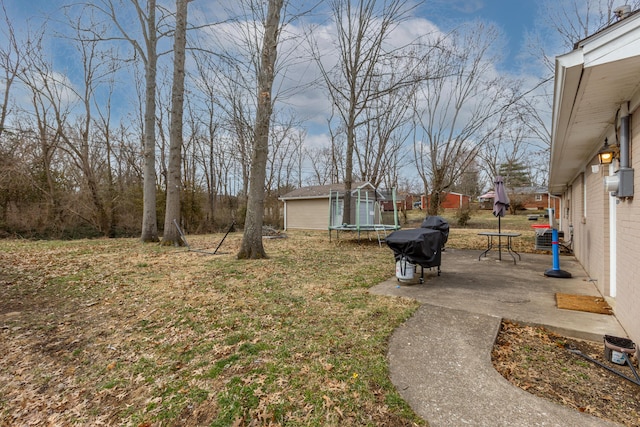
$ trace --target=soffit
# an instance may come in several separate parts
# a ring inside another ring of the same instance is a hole
[[[631,29],[613,31],[607,34],[599,34],[597,38],[583,42],[578,49],[557,59],[552,132],[552,145],[549,184],[549,191],[553,193],[561,193],[575,178],[591,160],[603,143],[607,132],[613,132],[613,125],[620,105],[630,100],[640,85],[640,35],[639,20],[635,19]]]

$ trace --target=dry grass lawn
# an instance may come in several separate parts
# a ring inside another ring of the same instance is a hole
[[[346,233],[330,243],[327,232],[294,232],[282,239],[264,239],[269,260],[237,261],[241,233],[230,234],[216,256],[142,243],[135,239],[60,241],[0,240],[0,426],[28,425],[227,426],[253,425],[322,426],[407,426],[424,425],[401,398],[389,380],[386,357],[388,336],[418,308],[415,301],[369,295],[368,288],[394,275],[393,253],[374,239],[358,241]],[[480,249],[487,243],[476,232],[497,229],[497,220],[487,212],[474,215],[467,229],[457,228],[450,235],[448,247]],[[503,229],[522,232],[516,251],[533,252],[534,234],[525,216],[508,216],[503,219]],[[189,237],[192,248],[215,249],[223,234]],[[407,227],[418,226],[425,214],[416,210],[403,220]]]
[[[414,301],[371,296],[367,288],[395,274],[392,253],[375,242],[344,240],[330,243],[327,233],[293,232],[285,239],[264,239],[270,260],[236,261],[241,234],[230,234],[220,250],[227,253],[213,256],[155,245],[144,245],[135,239],[63,241],[0,240],[0,425],[129,425],[133,426],[330,425],[372,425],[409,426],[423,424],[397,394],[388,377],[386,354],[387,337],[417,308]],[[215,248],[222,235],[190,237],[192,248]]]

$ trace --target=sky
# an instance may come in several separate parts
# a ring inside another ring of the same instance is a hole
[[[504,58],[502,62],[493,65],[497,70],[514,75],[531,72],[521,67],[520,57],[523,50],[526,32],[533,31],[538,12],[537,8],[541,0],[427,0],[416,9],[416,19],[406,24],[408,28],[404,29],[408,37],[414,37],[418,34],[424,34],[430,24],[443,32],[447,32],[464,22],[480,19],[494,24],[501,29],[505,45],[501,52]],[[324,90],[317,88],[294,94],[288,102],[298,110],[307,130],[307,143],[311,145],[328,145],[330,140],[327,127],[327,116],[330,109],[330,103]],[[43,17],[48,16],[64,21],[64,17],[60,11],[60,7],[74,2],[74,0],[0,0],[11,17],[15,30],[26,29],[25,23],[30,21],[29,27],[36,28]],[[194,0],[190,7],[190,15],[192,10],[210,11],[212,21],[221,2],[234,0]],[[74,65],[63,55],[56,55],[58,49],[52,48],[58,73],[72,75]],[[172,4],[174,0],[158,0],[159,4]],[[293,74],[304,74],[304,69],[294,69]],[[50,28],[55,28],[55,24],[49,24]]]
[[[518,58],[524,48],[525,36],[527,32],[533,31],[539,7],[541,0],[432,0],[425,3],[424,9],[426,18],[432,21],[441,28],[449,28],[461,22],[476,19],[480,19],[494,23],[503,31],[507,44],[504,54],[505,58],[504,64],[499,64],[506,69],[515,69],[518,65]]]
[[[501,52],[504,57],[503,61],[495,65],[496,69],[513,74],[523,73],[519,57],[523,51],[525,32],[533,30],[537,12],[537,6],[542,0],[427,0],[415,11],[418,16],[436,26],[440,31],[448,31],[466,21],[481,19],[495,24],[502,30],[506,44]],[[29,27],[34,28],[44,16],[51,16],[64,20],[59,7],[75,2],[71,0],[0,0],[7,10],[17,31],[26,28],[25,22],[30,22]],[[190,7],[191,9],[212,10],[219,9],[218,3],[225,3],[220,0],[194,0]],[[318,105],[318,94],[302,94],[297,96],[307,104]],[[409,32],[415,36],[423,29],[413,27]],[[62,60],[57,62],[60,67],[64,66],[65,58],[62,54]],[[170,3],[174,0],[158,0],[159,4],[164,3]],[[315,112],[311,112],[310,116],[318,116]],[[56,24],[49,24],[50,29]],[[63,73],[65,70],[55,70]],[[323,119],[319,121],[326,123]],[[2,37],[0,33],[0,43]]]
[[[470,14],[477,13],[480,17],[494,22],[502,28],[507,36],[508,40],[508,48],[509,52],[508,57],[515,60],[522,49],[525,39],[525,32],[533,30],[535,18],[537,13],[536,6],[541,2],[534,0],[502,0],[468,1],[461,0],[452,4],[459,3],[463,5],[471,3],[479,5],[480,9]]]
[[[462,21],[480,18],[493,22],[503,30],[508,41],[508,57],[515,60],[520,52],[526,31],[533,29],[535,18],[540,0],[427,0],[421,9],[423,16],[437,25],[446,28]],[[10,15],[15,16],[19,19],[36,18],[49,14],[61,5],[73,3],[69,0],[2,0]],[[208,2],[214,3],[218,0],[195,0],[194,5],[198,4],[202,5]]]

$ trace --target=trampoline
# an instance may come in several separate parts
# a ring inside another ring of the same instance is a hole
[[[337,191],[331,191],[329,197],[329,225],[328,229],[330,241],[332,240],[332,232],[335,231],[337,240],[339,237],[339,232],[356,232],[359,240],[362,232],[376,232],[377,238],[380,246],[389,233],[400,229],[397,209],[395,189],[390,190],[390,196],[393,206],[393,224],[383,223],[384,211],[381,201],[390,200],[377,190],[373,191],[359,188],[352,192],[352,217],[349,222],[344,222],[343,213],[343,205],[344,195]]]

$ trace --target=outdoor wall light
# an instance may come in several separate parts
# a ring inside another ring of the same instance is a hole
[[[608,145],[608,139],[605,138],[604,146],[599,150],[598,155],[598,159],[600,164],[611,164],[614,158],[617,158],[619,155],[619,149],[617,145]]]

